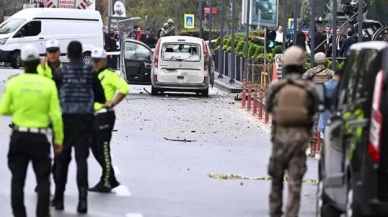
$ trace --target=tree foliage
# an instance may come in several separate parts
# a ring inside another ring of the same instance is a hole
[[[308,0],[303,0],[301,8],[300,17],[300,23],[299,21],[298,26],[302,28],[306,27],[310,27],[311,19],[311,10],[310,1]]]

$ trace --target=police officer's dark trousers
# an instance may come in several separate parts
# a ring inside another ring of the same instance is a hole
[[[50,153],[51,145],[46,134],[35,132],[22,132],[18,131],[16,126],[11,136],[8,157],[8,165],[12,174],[11,193],[11,201],[14,217],[27,217],[26,210],[24,204],[24,189],[26,176],[29,162],[32,161],[32,165],[37,178],[38,186],[37,188],[38,192],[38,201],[36,213],[36,217],[49,217],[50,183],[51,161]]]
[[[114,171],[112,165],[112,161],[110,151],[110,143],[112,136],[112,131],[114,127],[116,117],[114,111],[108,109],[108,111],[106,112],[97,113],[95,117],[95,140],[92,145],[92,152],[96,159],[102,167],[102,175],[99,184],[103,184],[104,186],[111,187],[117,182]]]
[[[56,159],[57,166],[56,173],[56,184],[55,195],[53,203],[56,209],[60,210],[64,209],[63,204],[63,199],[65,188],[67,182],[68,170],[71,159],[72,147],[75,149],[75,158],[77,166],[77,183],[79,191],[79,208],[81,202],[86,202],[87,198],[88,178],[88,168],[87,159],[89,155],[89,147],[90,147],[93,134],[93,122],[94,118],[92,115],[88,116],[68,115],[70,116],[63,115],[64,127],[64,145],[62,153]]]

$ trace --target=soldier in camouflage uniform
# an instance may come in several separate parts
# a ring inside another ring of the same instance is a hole
[[[176,29],[174,25],[174,21],[171,19],[170,19],[167,21],[168,25],[168,29],[165,31],[164,36],[175,36],[176,34]]]
[[[304,52],[300,47],[292,46],[285,51],[282,58],[283,67],[285,68],[286,75],[284,79],[271,83],[268,89],[266,97],[266,108],[268,112],[272,114],[273,119],[271,136],[273,145],[268,168],[268,174],[272,177],[271,190],[269,199],[270,213],[270,217],[282,217],[283,183],[285,172],[287,170],[289,181],[289,190],[287,203],[285,217],[294,217],[298,216],[300,203],[302,180],[306,170],[306,161],[307,157],[305,153],[307,146],[306,142],[311,134],[311,130],[313,123],[312,116],[316,113],[317,109],[316,103],[317,99],[313,83],[302,79],[303,65],[306,60]],[[285,116],[294,120],[287,124],[283,121]],[[301,103],[294,99],[301,96],[302,94],[305,100]],[[295,95],[295,89],[300,92]],[[290,91],[293,87],[294,92]],[[297,112],[300,110],[304,112]]]
[[[317,65],[317,66],[310,69],[303,74],[303,79],[306,79],[311,81],[316,84],[322,84],[326,82],[330,79],[331,79],[334,74],[334,71],[325,67],[326,55],[322,52],[318,52],[320,53],[315,54],[314,58]],[[318,120],[319,116],[317,112],[314,116],[314,125],[312,135],[310,139],[309,138],[310,147],[310,151],[309,156],[311,157],[315,157],[315,155],[318,131]]]

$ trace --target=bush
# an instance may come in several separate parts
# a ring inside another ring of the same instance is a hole
[[[343,69],[345,64],[345,62],[343,61],[337,65],[337,69]]]
[[[248,59],[251,60],[253,60],[254,56],[256,52],[256,50],[258,46],[252,43],[249,43],[248,55]]]
[[[264,58],[264,46],[261,46],[255,45],[256,47],[256,49],[253,59],[258,60],[263,60]]]
[[[276,54],[282,54],[283,53],[283,49],[282,46],[278,45],[279,46],[275,46],[273,50],[273,53]]]
[[[236,47],[235,52],[238,56],[244,56],[245,41],[239,41]]]
[[[185,30],[179,33],[181,34],[178,35],[186,36],[199,37],[199,35],[200,31],[198,30]],[[205,30],[207,29],[203,30],[203,37],[201,37],[205,40],[209,40],[209,30]],[[213,30],[212,33],[212,40],[217,39],[218,37],[217,31]]]

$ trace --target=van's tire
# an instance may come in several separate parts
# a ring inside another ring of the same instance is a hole
[[[159,91],[158,89],[152,86],[151,87],[151,95],[155,96],[158,95]]]
[[[16,51],[12,53],[11,58],[11,62],[10,60],[11,66],[11,67],[15,69],[19,69],[21,66],[21,64],[20,51]]]
[[[89,52],[84,52],[82,56],[82,60],[85,65],[87,65],[92,66],[92,62],[91,53]]]
[[[208,97],[209,95],[209,86],[206,90],[202,91],[201,90],[201,95],[204,97]]]

